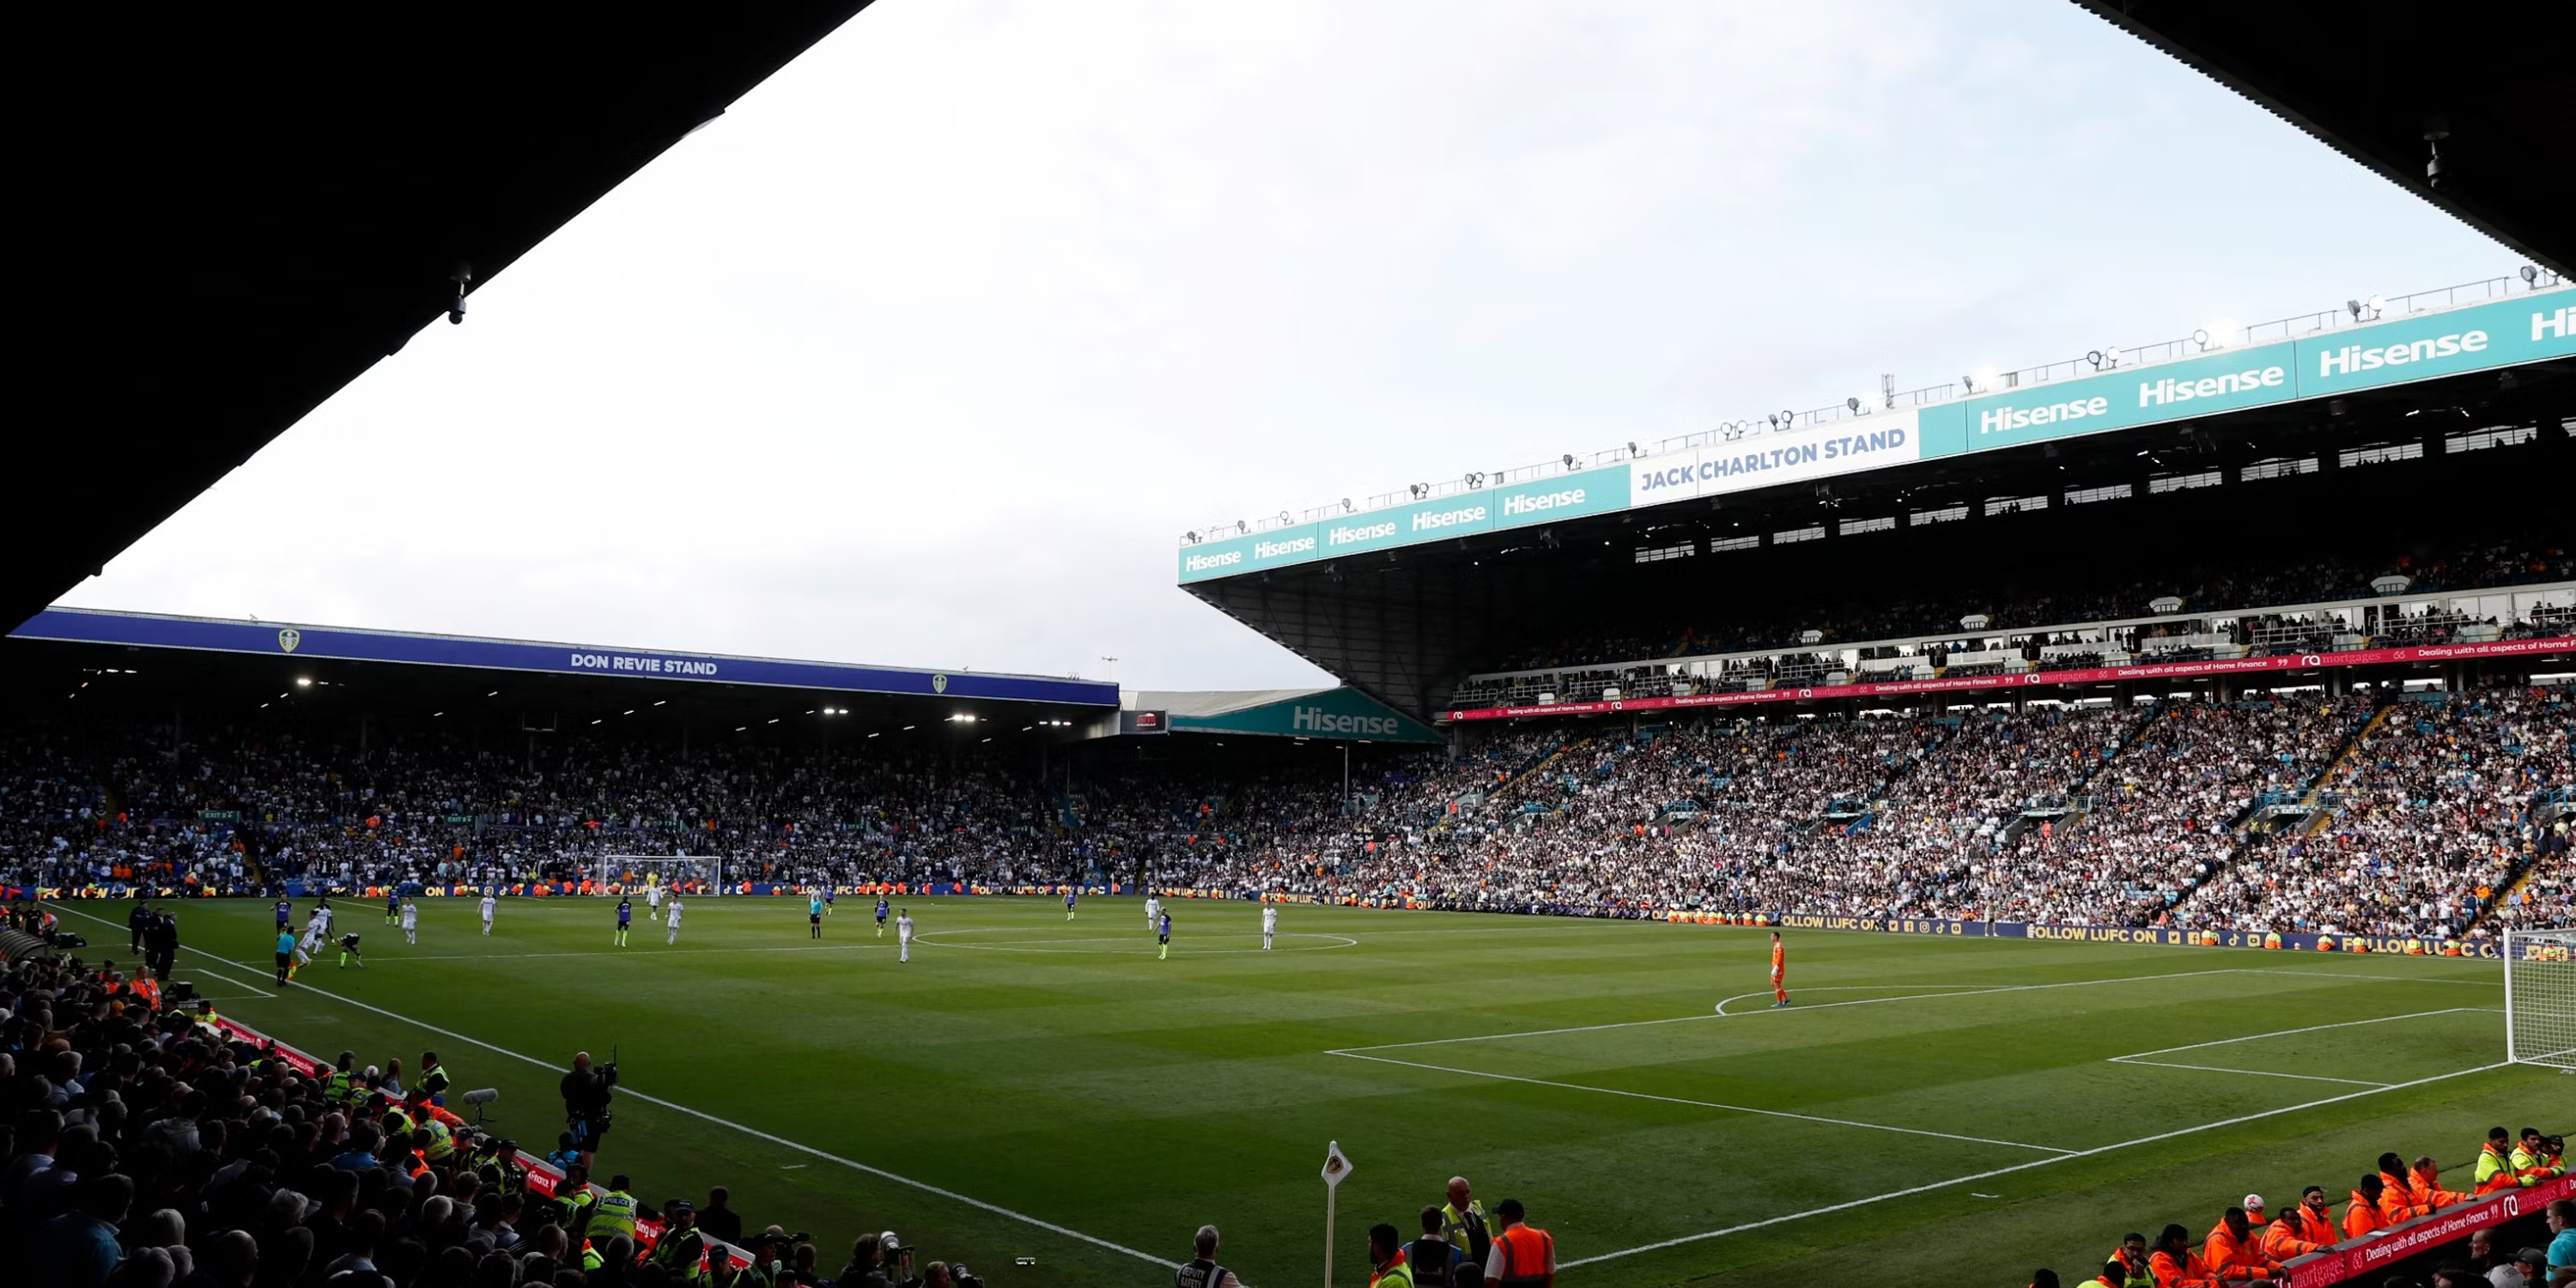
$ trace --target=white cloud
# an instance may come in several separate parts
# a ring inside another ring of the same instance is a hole
[[[2075,7],[1980,4],[1005,4],[880,3],[479,291],[467,327],[433,327],[77,590],[81,605],[1050,673],[1102,670],[1154,687],[1248,687],[1316,679],[1307,666],[1173,588],[1173,539],[1181,529],[1690,429],[1770,408],[1827,404],[1893,370],[1903,386],[1940,382],[1965,366],[2065,358],[2109,337],[2160,340],[2220,311],[2250,319],[2507,270],[2496,247]]]

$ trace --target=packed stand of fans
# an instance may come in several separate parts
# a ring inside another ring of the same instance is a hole
[[[325,734],[200,735],[173,756],[149,729],[74,756],[40,733],[0,745],[0,881],[42,886],[191,883],[243,890],[294,877],[340,887],[588,876],[599,856],[721,848],[739,878],[805,885],[953,879],[1006,888],[1074,881],[1249,890],[1433,907],[1649,918],[1674,910],[2113,924],[2460,933],[2470,926],[2563,915],[2569,883],[2566,821],[2543,797],[2571,795],[2568,701],[2546,691],[2510,690],[2405,706],[2326,784],[2317,783],[2373,712],[2369,697],[2305,697],[1812,719],[1689,718],[1632,732],[1570,722],[1493,730],[1461,757],[1373,748],[1353,765],[1347,800],[1337,757],[1281,757],[1258,771],[1211,757],[1106,762],[1040,782],[996,759],[844,749],[725,746],[679,755],[666,743],[567,740],[533,762],[424,737],[378,737],[364,757]],[[2266,810],[2328,819],[2266,833]]]
[[[208,1015],[160,1007],[118,975],[38,951],[0,965],[0,1246],[10,1249],[11,1281],[54,1288],[547,1288],[890,1288],[980,1288],[960,1267],[921,1262],[875,1233],[857,1238],[846,1263],[822,1256],[809,1235],[750,1225],[718,1187],[703,1208],[688,1200],[639,1205],[623,1174],[594,1191],[567,1137],[550,1159],[566,1176],[551,1198],[531,1184],[513,1143],[479,1132],[438,1108],[449,1082],[434,1053],[425,1053],[408,1088],[399,1061],[361,1066],[345,1052],[338,1066],[302,1073],[273,1048],[217,1031]]]
[[[2526,869],[2532,877],[2496,919],[2516,925],[2541,907],[2567,908],[2568,837],[2565,817],[2544,820],[2531,803],[2541,792],[2576,781],[2569,739],[2576,717],[2563,693],[2504,688],[2469,692],[2447,700],[2398,703],[2386,712],[2343,767],[2320,786],[2324,799],[2296,825],[2249,837],[2245,853],[2227,871],[2195,892],[2187,910],[2193,918],[2244,928],[2447,939],[2464,933]]]
[[[1747,602],[1729,619],[1709,616],[1727,609],[1724,597],[1687,597],[1691,618],[1632,631],[1604,631],[1503,647],[1480,671],[1534,671],[1740,651],[1796,648],[1812,630],[1826,643],[1947,636],[1973,613],[1990,618],[1986,631],[2023,631],[2157,615],[2154,602],[2171,595],[2192,614],[2378,597],[2370,583],[2389,574],[2408,578],[2407,596],[2576,580],[2576,554],[2550,533],[2538,532],[2479,540],[2449,552],[2361,557],[2306,551],[2277,553],[2277,563],[2265,563],[2263,551],[2242,551],[2201,566],[2178,564],[2154,576],[2117,584],[2093,571],[2078,585],[2057,585],[2005,594],[1898,597],[1873,584],[1867,597],[1819,597],[1803,603]],[[2435,644],[2478,622],[2443,614],[2386,623],[2392,641]],[[2507,637],[2536,636],[2576,622],[2576,610],[2555,606],[2530,619],[2485,621]],[[2154,650],[2160,633],[2152,628],[2121,639],[2131,652]],[[1451,705],[1480,704],[1476,689]]]

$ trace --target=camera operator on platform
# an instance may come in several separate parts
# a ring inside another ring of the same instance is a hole
[[[573,1144],[585,1169],[591,1168],[600,1143],[611,1123],[611,1090],[617,1083],[617,1064],[613,1061],[594,1071],[589,1052],[579,1052],[574,1056],[571,1070],[562,1077],[560,1088]]]

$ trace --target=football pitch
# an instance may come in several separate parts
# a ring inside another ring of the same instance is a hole
[[[564,1126],[554,1083],[574,1049],[619,1055],[624,1083],[598,1170],[630,1172],[648,1204],[728,1185],[747,1224],[812,1231],[831,1275],[856,1234],[891,1228],[929,1257],[962,1259],[994,1285],[1161,1285],[1202,1221],[1224,1229],[1224,1260],[1255,1288],[1321,1281],[1325,1142],[1337,1140],[1355,1167],[1340,1191],[1337,1282],[1365,1283],[1364,1229],[1385,1220],[1408,1232],[1451,1174],[1467,1175],[1486,1204],[1516,1196],[1556,1239],[1567,1285],[2021,1284],[2035,1265],[2081,1280],[2124,1233],[2180,1220],[2197,1238],[2249,1189],[2283,1207],[2311,1182],[2339,1198],[2383,1150],[2436,1155],[2461,1190],[2484,1129],[2565,1112],[2568,1086],[2554,1070],[2504,1065],[2501,968],[2496,962],[1789,931],[1791,1009],[1769,1008],[1767,931],[1652,923],[1283,907],[1278,951],[1261,952],[1254,904],[1177,901],[1171,959],[1159,961],[1138,899],[1086,899],[1070,923],[1059,900],[911,899],[924,938],[903,964],[858,897],[845,897],[815,942],[800,898],[693,899],[676,947],[638,904],[631,948],[612,947],[613,904],[600,899],[506,899],[487,939],[470,900],[424,899],[417,947],[363,900],[341,905],[341,928],[363,933],[368,966],[337,970],[328,954],[282,991],[270,980],[271,913],[256,900],[183,903],[181,969],[222,1012],[324,1058],[352,1048],[365,1064],[437,1050],[460,1090],[493,1086],[498,1127],[541,1154]],[[125,932],[75,903],[65,921],[92,939],[84,959],[125,958]]]

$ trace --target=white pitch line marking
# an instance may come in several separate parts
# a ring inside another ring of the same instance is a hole
[[[1790,1015],[1843,1007],[1883,1004],[1888,1002],[1933,1000],[1944,997],[1968,996],[2189,978],[2242,972],[2237,967],[2220,969],[2049,983],[2034,985],[2002,985],[1964,988],[1954,992],[1867,999],[1739,1013],[1683,1015],[1642,1020],[1381,1044],[1337,1050],[1334,1054],[1538,1037],[1728,1018],[1745,1019],[1769,1015]]]
[[[2247,1035],[2134,1053],[2109,1058],[2122,1061],[2135,1061],[2147,1057],[2340,1028],[2362,1026],[2456,1013],[2486,1011],[2491,1012],[2496,1008],[2453,1007],[2426,1011],[2307,1026]]]
[[[2049,1146],[1793,1112],[1723,1103],[1429,1064],[1339,1050],[1327,1054],[1452,1074],[1757,1115],[2037,1151],[2063,1155],[2074,1152]]]
[[[1727,1228],[1669,1239],[1560,1263],[1560,1270],[1688,1244],[1862,1207],[2085,1157],[2089,1157],[2346,1101],[2511,1067],[2511,1062],[2501,1062],[2256,1113],[1930,1183],[1804,1211],[1741,1224]]]
[[[632,1090],[621,1083],[620,1092],[637,1100],[653,1104],[860,1172],[1166,1268],[1174,1265],[1169,1260],[950,1190],[837,1155],[680,1104]],[[309,989],[298,996],[321,998],[352,1006],[440,1036],[478,1047],[552,1072],[557,1065],[387,1009],[335,994]],[[203,949],[187,948],[190,952],[221,962],[225,960]],[[91,916],[104,924],[117,924]]]
[[[2138,1067],[2149,1067],[2315,1081],[2379,1088],[2385,1088],[2393,1084],[2366,1080],[2340,1078],[2317,1075],[2306,1075],[2274,1071],[2244,1069],[2142,1060],[2126,1057],[2111,1057],[2106,1062],[2121,1063]]]

